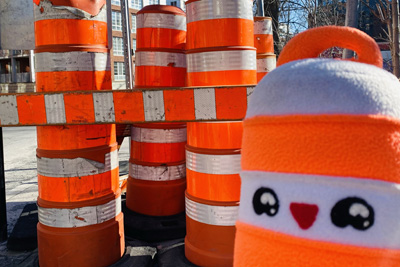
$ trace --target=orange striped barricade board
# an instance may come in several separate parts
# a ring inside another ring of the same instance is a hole
[[[234,47],[214,47],[201,49],[189,50],[187,52],[187,86],[209,86],[228,85],[251,84],[256,83],[256,51],[254,47],[236,46]]]
[[[25,126],[66,125],[93,124],[108,124],[121,123],[130,124],[146,122],[210,121],[241,120],[245,115],[248,101],[254,89],[254,85],[247,86],[208,87],[192,88],[179,88],[136,90],[98,91],[50,92],[15,94],[0,94],[0,127]]]
[[[268,73],[276,68],[276,55],[274,54],[257,54],[257,82],[258,82]]]
[[[187,20],[187,40],[186,49],[193,49],[211,47],[236,46],[254,46],[252,2],[248,0],[240,0],[236,1],[224,0],[190,0],[185,2],[186,6]]]
[[[272,29],[272,18],[268,17],[254,17],[254,45],[257,50],[257,54],[272,53],[274,53],[273,30]]]
[[[176,49],[181,50],[185,49],[186,37],[186,13],[179,8],[171,6],[161,5],[151,5],[143,8],[137,14],[137,49],[150,49],[155,48]]]
[[[137,49],[135,56],[135,85],[137,88],[142,87],[182,87],[186,85],[186,56],[184,50],[160,49],[150,48],[152,49]]]

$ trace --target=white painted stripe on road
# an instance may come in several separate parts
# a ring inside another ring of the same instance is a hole
[[[165,121],[165,113],[164,104],[163,91],[143,91],[143,101],[144,105],[145,121]]]
[[[186,68],[186,55],[183,53],[158,52],[155,51],[137,51],[135,57],[135,66],[154,66],[167,67]]]
[[[45,95],[45,102],[46,112],[47,122],[50,123],[66,123],[66,116],[65,112],[64,95],[62,94],[52,94],[50,95]]]
[[[4,95],[0,96],[0,124],[3,125],[11,125],[18,124],[19,122],[18,110],[16,96],[14,95]]]
[[[194,89],[194,97],[195,111],[195,115],[196,119],[216,119],[216,111],[215,94],[215,90],[214,88],[210,88],[208,89]]]
[[[185,164],[174,166],[145,166],[137,164],[129,163],[129,176],[135,179],[141,180],[152,181],[170,181],[175,180],[182,179],[186,177],[186,173]]]
[[[39,222],[44,225],[52,227],[61,228],[68,228],[81,227],[93,225],[102,223],[112,219],[116,217],[121,211],[121,196],[105,204],[96,206],[91,206],[79,208],[71,209],[43,208],[38,205],[39,217]]]
[[[96,122],[115,122],[115,111],[114,107],[113,94],[112,92],[108,92],[102,93],[98,92],[100,93],[93,93],[93,100],[94,104],[95,118]]]
[[[48,177],[80,177],[99,174],[107,172],[116,168],[119,166],[118,159],[118,151],[116,150],[109,153],[105,154],[105,163],[98,162],[93,160],[82,158],[67,159],[65,158],[53,158],[37,157],[37,168],[38,174]]]
[[[143,13],[137,15],[137,29],[144,28],[162,28],[179,30],[186,31],[186,17],[181,15],[170,14],[158,13]]]
[[[35,58],[36,69],[35,67],[36,72],[48,72],[71,71],[110,71],[110,58],[108,53],[82,52],[73,52],[57,53],[51,53],[47,52],[43,53],[36,53]]]
[[[187,23],[198,21],[216,19],[244,19],[253,20],[252,1],[246,0],[238,0],[234,1],[230,0],[204,0],[200,1],[195,1],[191,2],[186,5]]]
[[[186,215],[190,218],[198,222],[211,225],[220,226],[233,226],[235,225],[239,210],[239,206],[213,206],[195,202],[191,200],[186,197]]]
[[[187,138],[187,134],[186,127],[182,128],[168,129],[161,129],[145,128],[132,126],[131,131],[131,139],[136,142],[151,143],[175,143],[186,142]]]
[[[187,169],[200,173],[222,175],[229,175],[238,174],[241,170],[241,154],[220,155],[200,154],[196,153],[186,150],[186,165]]]
[[[234,70],[256,70],[256,50],[222,50],[218,51],[200,52],[187,54],[187,73],[198,72],[221,71]]]

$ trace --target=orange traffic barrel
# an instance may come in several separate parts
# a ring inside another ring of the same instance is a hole
[[[39,222],[37,227],[38,235],[39,266],[107,266],[119,260],[124,252],[124,232],[119,183],[117,144],[115,134],[115,125],[90,125],[37,127],[38,142],[37,157],[38,181],[39,192],[38,201]],[[36,46],[35,50],[37,90],[43,92],[73,90],[92,90],[111,89],[110,59],[107,40],[106,1],[71,3],[66,7],[65,1],[36,1],[34,6]],[[72,116],[82,116],[65,107],[66,112],[55,117],[53,110],[64,109],[64,95],[56,93],[45,97],[47,121],[65,121]],[[99,110],[95,115],[97,123],[106,122],[111,115],[109,111],[112,95],[98,94],[92,100],[103,103],[104,110]],[[71,95],[77,104],[83,100]]]
[[[145,49],[154,48],[160,48],[181,50],[185,49],[186,37],[186,13],[177,7],[165,5],[149,5],[140,10],[136,15],[137,27],[137,41],[136,45],[137,49],[147,48]]]
[[[186,6],[187,20],[187,42],[186,47],[188,50],[202,48],[213,47],[236,46],[254,46],[254,38],[252,1],[246,0],[230,1],[232,0],[190,0],[185,2]]]
[[[233,47],[216,47],[200,49],[190,50],[187,51],[187,86],[202,86],[235,85],[245,85],[256,84],[257,77],[256,60],[256,51],[255,47],[239,46]]]
[[[242,135],[242,122],[201,122],[199,123],[188,123],[188,143],[186,147],[187,188],[186,197],[187,234],[185,240],[185,254],[189,261],[200,266],[231,266],[233,261],[233,252],[235,232],[235,223],[237,215],[240,196],[240,162],[241,156],[240,151]]]
[[[276,68],[276,55],[274,54],[257,54],[257,83],[267,74],[271,71]]]
[[[186,83],[186,56],[184,50],[161,49],[149,48],[136,50],[135,59],[135,87],[184,87]],[[143,38],[138,39],[136,40],[142,40]]]
[[[254,17],[254,45],[257,50],[257,54],[274,53],[274,42],[273,37],[272,22],[272,18],[268,17]]]
[[[251,99],[244,123],[242,159],[242,189],[235,244],[234,266],[308,266],[312,267],[327,266],[335,267],[351,265],[357,267],[400,266],[400,241],[394,233],[400,228],[400,213],[398,208],[400,176],[400,84],[398,78],[382,69],[383,61],[379,47],[371,37],[357,29],[348,27],[326,26],[305,31],[291,39],[280,54],[277,69],[270,73],[257,85]],[[332,46],[351,49],[358,55],[358,59],[344,60],[318,58],[319,54]]]
[[[186,186],[185,159],[186,131],[186,124],[178,123],[157,123],[152,124],[141,124],[133,125],[131,129],[131,150],[129,168],[129,176],[127,186],[127,197],[126,202],[127,208],[138,213],[151,216],[168,216],[177,214],[184,211],[184,193]]]

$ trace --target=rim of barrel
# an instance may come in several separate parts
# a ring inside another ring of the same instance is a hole
[[[276,54],[272,53],[260,53],[262,54],[257,54],[257,59],[272,57],[276,57]]]
[[[170,14],[181,15],[186,17],[186,13],[181,9],[177,7],[173,6],[165,5],[148,5],[137,12],[137,15],[141,14],[150,13],[159,13]]]
[[[244,50],[251,50],[256,51],[256,49],[255,47],[247,46],[221,46],[217,47],[207,47],[203,48],[191,49],[186,51],[186,54],[198,53],[205,52],[221,51],[225,51]]]
[[[272,18],[270,17],[254,17],[254,21],[258,21],[271,20],[272,22]]]
[[[181,49],[177,49],[163,48],[154,48],[148,47],[150,48],[139,48],[135,50],[135,54],[137,52],[163,52],[176,53],[185,54],[185,50]]]

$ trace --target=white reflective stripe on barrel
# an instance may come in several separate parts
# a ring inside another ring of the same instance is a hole
[[[105,204],[100,205],[96,206],[90,206],[78,208],[70,209],[46,208],[38,206],[38,212],[39,222],[44,225],[52,227],[61,228],[68,228],[81,227],[93,225],[102,223],[115,218],[121,211],[121,197],[112,200]]]
[[[98,162],[93,160],[82,158],[76,158],[72,159],[64,158],[55,158],[37,157],[37,168],[38,174],[48,177],[79,177],[99,174],[107,172],[116,168],[119,166],[118,157],[118,151],[116,150],[109,153],[105,154],[105,163]]]
[[[137,29],[144,28],[162,28],[179,30],[186,31],[186,17],[181,15],[170,14],[158,13],[143,13],[137,15]]]
[[[75,51],[74,52],[56,53],[51,53],[47,52],[43,53],[36,53],[35,56],[36,72],[48,72],[71,71],[110,71],[110,58],[109,53],[82,52]]]
[[[186,173],[185,164],[174,166],[146,166],[130,163],[129,166],[129,176],[135,179],[141,180],[154,181],[168,181],[182,179],[186,177]]]
[[[183,53],[160,52],[148,51],[136,51],[135,60],[135,64],[137,67],[142,66],[152,66],[169,67],[186,68],[186,55]]]
[[[198,203],[191,200],[186,197],[185,205],[186,207],[186,215],[190,218],[198,222],[211,225],[220,226],[234,226],[237,219],[239,210],[239,206],[215,206]]]
[[[68,6],[53,6],[50,1],[40,1],[39,6],[34,3],[34,15],[35,21],[45,20],[64,19],[86,20],[90,20],[103,22],[107,22],[107,9],[105,4],[100,11],[96,16],[93,16],[89,13],[80,9]]]
[[[131,131],[131,139],[136,142],[151,143],[177,143],[186,142],[187,138],[187,134],[186,127],[182,128],[168,129],[162,129],[144,128],[132,126]]]
[[[272,27],[272,20],[268,19],[264,20],[260,20],[254,21],[254,34],[265,35],[271,35],[273,34]]]
[[[269,57],[258,59],[257,60],[257,72],[260,73],[269,72],[275,69],[276,67],[276,57],[274,56],[267,56]]]
[[[212,174],[227,175],[238,174],[241,170],[241,154],[220,155],[200,154],[196,153],[186,150],[186,165],[187,169],[200,173]]]
[[[253,20],[252,2],[248,0],[238,0],[234,1],[230,0],[203,0],[201,1],[194,1],[186,5],[187,23],[204,20],[217,19],[233,18],[240,19],[246,19]]]
[[[207,52],[191,53],[187,54],[187,73],[198,72],[218,71],[235,70],[256,70],[256,50],[222,50],[220,51],[213,51]]]

